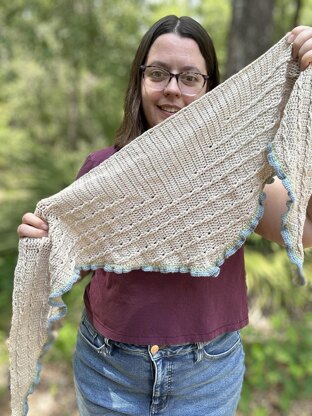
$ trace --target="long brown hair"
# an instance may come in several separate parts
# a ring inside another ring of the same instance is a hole
[[[124,118],[116,134],[115,143],[115,147],[119,149],[126,145],[135,138],[139,136],[147,129],[145,117],[141,105],[141,77],[140,66],[145,63],[149,50],[156,39],[163,34],[171,33],[175,33],[182,37],[190,38],[196,41],[205,60],[209,79],[207,85],[207,91],[212,89],[218,85],[220,81],[217,58],[213,43],[208,33],[198,22],[191,18],[186,16],[180,17],[173,15],[169,15],[156,22],[146,33],[142,39],[135,56],[131,69],[127,91],[124,102]]]

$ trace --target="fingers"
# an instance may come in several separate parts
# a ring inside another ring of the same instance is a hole
[[[37,229],[33,227],[26,224],[20,224],[17,229],[17,234],[18,232],[19,237],[26,237],[37,238],[46,237],[48,236],[48,232],[43,230]]]
[[[309,26],[300,25],[292,29],[290,33],[289,31],[288,38],[288,40],[290,43],[293,42],[296,37],[299,34],[303,31],[307,29],[311,29],[311,27]]]
[[[307,68],[308,66],[312,64],[312,40],[310,43],[311,46],[309,50],[305,52],[303,52],[302,56],[300,59],[301,50],[299,51],[299,55],[300,69],[303,70]]]
[[[24,224],[28,224],[36,228],[42,229],[47,231],[48,230],[48,226],[47,223],[33,213],[26,213],[22,218],[22,223]]]
[[[22,224],[18,225],[17,232],[20,237],[29,237],[36,238],[47,237],[48,235],[48,227],[47,223],[32,213],[27,213],[23,216],[22,220]]]
[[[306,69],[312,62],[312,27],[306,26],[298,26],[291,31],[288,37],[288,41],[292,44],[292,53],[293,57],[298,59],[300,68],[302,70]]]

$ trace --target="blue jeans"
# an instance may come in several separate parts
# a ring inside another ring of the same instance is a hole
[[[73,366],[78,407],[81,416],[118,415],[152,416],[156,415],[179,416],[234,416],[241,392],[244,373],[244,354],[238,331],[224,334],[207,343],[199,343],[176,346],[160,346],[158,352],[156,346],[142,346],[115,342],[101,336],[84,316],[80,324]]]

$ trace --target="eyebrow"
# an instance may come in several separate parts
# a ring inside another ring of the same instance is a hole
[[[147,64],[153,66],[157,66],[162,67],[170,71],[170,67],[164,62],[160,61],[152,61],[154,62]],[[182,71],[191,71],[201,73],[201,72],[197,67],[193,66],[186,66],[188,65],[181,67]]]

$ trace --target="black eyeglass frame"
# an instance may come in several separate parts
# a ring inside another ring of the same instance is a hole
[[[181,74],[190,73],[202,76],[204,79],[203,84],[201,88],[198,92],[200,92],[201,91],[208,80],[210,78],[209,75],[202,74],[197,72],[189,71],[185,71],[175,74],[172,73],[164,68],[158,66],[152,65],[140,65],[140,70],[142,71],[143,77],[144,79],[144,73],[147,67],[148,68],[156,68],[166,72],[169,74],[169,79],[165,89],[169,84],[173,77],[174,78],[176,79],[177,83],[179,82],[179,78]]]

